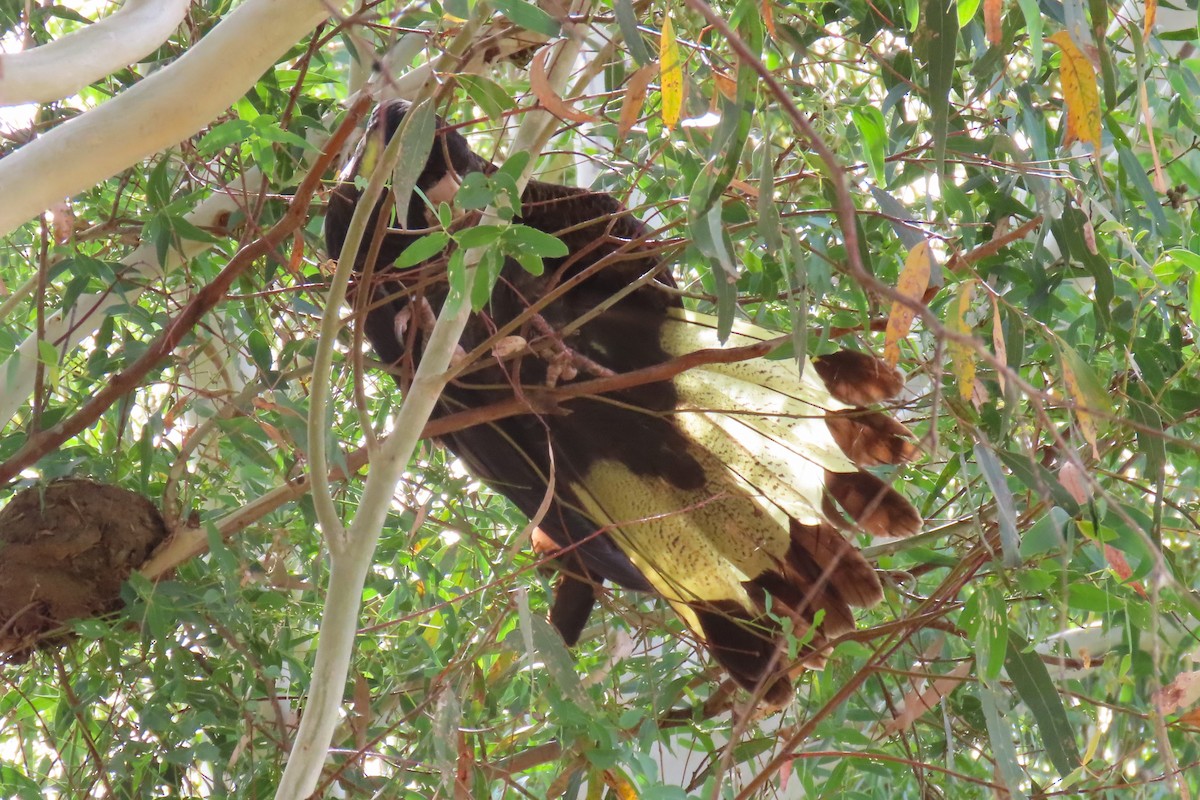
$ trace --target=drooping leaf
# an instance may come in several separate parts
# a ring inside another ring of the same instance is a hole
[[[556,37],[560,31],[560,24],[552,17],[535,4],[521,0],[490,0],[493,6],[513,22],[529,31],[543,34],[549,37]]]
[[[660,66],[660,81],[662,100],[662,114],[665,127],[669,130],[674,130],[681,120],[683,100],[683,69],[681,52],[678,46],[672,20],[669,14],[664,17],[661,33],[659,58]]]
[[[996,500],[997,511],[1004,565],[1010,568],[1018,567],[1021,563],[1020,544],[1014,500],[998,460],[991,449],[982,443],[976,443],[973,449],[976,460],[984,477]]]
[[[922,63],[928,80],[928,102],[930,109],[930,129],[934,145],[934,155],[937,172],[944,173],[946,141],[948,130],[951,91],[955,65],[959,29],[957,5],[956,0],[920,0],[920,22],[917,28],[916,52]]]
[[[653,60],[649,50],[646,46],[638,27],[638,20],[632,4],[632,0],[614,0],[614,10],[622,36],[630,53],[638,65],[642,67],[649,65]]]
[[[1157,0],[1145,0],[1144,9],[1143,36],[1144,41],[1148,42],[1153,30],[1156,18],[1158,4]]]
[[[1059,31],[1046,39],[1059,46],[1061,51],[1060,74],[1064,102],[1067,110],[1066,123],[1062,146],[1067,147],[1077,141],[1093,145],[1098,155],[1101,145],[1101,111],[1097,77],[1091,63],[1074,42],[1067,31]]]
[[[553,48],[550,44],[538,50],[531,62],[529,71],[530,79],[530,87],[539,101],[546,109],[559,118],[573,122],[596,122],[598,118],[576,108],[559,96],[550,83],[547,71],[546,61]]]
[[[650,81],[657,72],[654,64],[645,64],[633,73],[626,82],[624,97],[622,101],[618,123],[618,137],[624,137],[630,132],[640,115],[647,93]]]
[[[884,172],[887,138],[885,121],[882,112],[873,105],[853,108],[852,114],[862,140],[864,153],[877,183],[884,184],[886,180]]]
[[[969,402],[975,394],[976,376],[976,358],[974,348],[969,344],[954,340],[950,340],[947,345],[960,397]],[[948,331],[962,336],[971,336],[971,329],[967,321],[967,315],[972,305],[975,281],[964,281],[955,300],[948,304],[946,324]]]
[[[433,101],[426,100],[414,106],[405,114],[397,134],[399,141],[399,155],[392,176],[392,185],[395,198],[395,217],[400,220],[408,220],[408,207],[418,178],[427,161],[433,145],[436,123]]]
[[[1055,345],[1059,353],[1065,388],[1068,396],[1074,405],[1074,413],[1079,430],[1091,447],[1095,458],[1100,459],[1098,445],[1098,424],[1095,412],[1104,413],[1112,410],[1108,396],[1102,389],[1090,365],[1071,347],[1059,339]]]
[[[983,11],[985,23],[985,35],[990,46],[998,47],[1003,43],[1002,20],[1002,0],[983,0]]]
[[[501,119],[506,111],[514,109],[516,105],[511,93],[487,76],[463,73],[454,75],[454,80],[463,87],[471,98],[490,119],[497,121]]]
[[[929,282],[933,257],[927,241],[922,241],[910,250],[898,280],[897,291],[915,303],[921,302]],[[899,342],[908,334],[916,315],[916,310],[908,303],[896,299],[892,304],[886,327],[884,357],[889,364],[894,365],[899,362]]]
[[[1011,797],[1015,800],[1027,800],[1022,788],[1025,777],[1013,741],[1011,724],[1007,719],[1008,715],[1007,710],[1001,711],[998,690],[985,683],[981,683],[979,693],[991,750],[996,760],[997,769]]]
[[[995,296],[990,296],[993,314],[992,325],[992,338],[993,350],[996,357],[1002,364],[1008,364],[1007,347],[1001,316],[999,303]],[[1005,391],[1007,377],[1002,369],[997,369],[996,374],[1001,391]]]
[[[1059,694],[1045,665],[1036,653],[1026,652],[1027,644],[1022,637],[1010,629],[1008,650],[1005,661],[1006,671],[1022,701],[1028,706],[1036,722],[1039,736],[1048,757],[1061,776],[1065,778],[1082,763],[1075,737],[1077,728],[1071,726]]]

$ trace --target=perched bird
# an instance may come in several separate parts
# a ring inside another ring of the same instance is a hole
[[[556,556],[561,571],[550,618],[569,645],[577,641],[604,581],[664,598],[736,682],[778,705],[792,697],[784,628],[802,639],[801,661],[819,662],[830,638],[854,628],[851,606],[870,607],[883,597],[879,578],[840,529],[900,537],[916,532],[922,522],[910,502],[863,467],[909,461],[918,451],[904,426],[872,406],[897,394],[903,382],[895,371],[870,355],[845,351],[812,359],[801,374],[793,360],[705,361],[672,377],[591,396],[571,397],[547,409],[533,402],[534,392],[661,365],[695,351],[721,347],[713,318],[686,309],[648,228],[609,194],[531,180],[514,221],[560,238],[569,254],[547,260],[539,276],[506,258],[487,306],[472,316],[461,342],[463,349],[488,353],[448,383],[434,416],[530,397],[530,412],[451,432],[441,440],[473,474],[539,523],[534,545]],[[445,252],[403,270],[391,266],[436,220],[425,197],[446,199],[468,173],[493,174],[497,167],[471,151],[465,138],[439,120],[437,136],[402,223],[390,218],[390,199],[380,200],[358,255],[356,297],[365,335],[402,387],[430,332],[432,317],[448,296]],[[396,100],[377,109],[350,173],[363,172],[401,123],[409,105]],[[345,180],[332,193],[324,226],[329,255],[338,258],[361,191]],[[723,346],[734,347],[770,340],[774,333],[740,324]]]

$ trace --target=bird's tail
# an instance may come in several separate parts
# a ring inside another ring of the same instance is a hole
[[[763,687],[767,701],[782,703],[790,696],[785,626],[802,642],[797,655],[808,664],[820,661],[827,639],[854,628],[851,606],[871,606],[883,597],[874,570],[838,529],[851,528],[886,537],[915,534],[922,520],[907,499],[862,467],[908,461],[918,452],[907,429],[883,412],[865,407],[897,394],[902,384],[899,374],[870,356],[846,352],[812,360],[801,373],[794,359],[709,363],[673,378],[679,400],[673,419],[688,441],[686,456],[703,467],[703,485],[682,487],[667,479],[637,474],[617,461],[599,461],[573,489],[590,516],[600,523],[738,683],[750,688]],[[672,357],[719,346],[715,318],[673,308],[661,335],[664,348]],[[749,325],[739,325],[724,346],[734,347],[774,338],[774,333]]]

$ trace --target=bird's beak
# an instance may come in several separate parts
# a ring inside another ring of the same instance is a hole
[[[461,184],[455,175],[451,172],[447,172],[447,174],[425,192],[427,198],[436,207],[444,202],[451,205]]]

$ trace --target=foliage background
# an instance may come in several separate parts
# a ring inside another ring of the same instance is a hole
[[[551,581],[527,550],[521,517],[428,444],[406,472],[369,578],[344,719],[321,793],[341,797],[774,797],[1193,796],[1200,791],[1197,643],[1197,316],[1200,306],[1195,8],[1142,35],[1151,7],[1089,2],[721,2],[711,6],[749,46],[773,87],[699,14],[700,0],[674,6],[618,0],[573,23],[605,66],[572,105],[596,121],[564,124],[538,166],[543,177],[618,192],[676,247],[679,274],[697,306],[795,331],[795,345],[819,353],[841,343],[882,352],[894,295],[926,242],[937,261],[912,333],[896,339],[910,385],[900,412],[922,438],[927,457],[897,477],[928,519],[926,534],[903,542],[863,542],[889,579],[887,597],[819,673],[807,673],[790,710],[755,721],[662,606],[621,594],[608,597],[577,651],[567,652],[543,619]],[[300,711],[327,576],[324,547],[307,497],[277,507],[223,541],[213,526],[305,472],[307,393],[327,274],[317,211],[299,236],[258,261],[172,355],[87,428],[2,491],[74,473],[118,484],[160,501],[170,518],[207,532],[205,552],[156,583],[135,575],[120,615],[77,623],[78,643],[0,672],[0,787],[12,797],[255,797],[273,794]],[[0,435],[0,460],[74,412],[150,345],[187,300],[278,219],[370,62],[407,33],[422,45],[396,72],[428,61],[472,12],[492,19],[491,34],[561,30],[559,5],[366,2],[298,44],[223,116],[175,147],[70,199],[6,237],[0,247],[0,356],[87,292],[129,296],[82,345],[62,355],[45,346],[36,389]],[[478,152],[504,160],[507,129],[535,104],[524,54],[446,83],[440,113],[465,127]],[[194,2],[185,23],[154,55],[63,100],[9,114],[1,154],[118,94],[189,49],[231,10],[226,2]],[[346,455],[385,431],[400,399],[342,330],[329,439]],[[790,97],[850,178],[866,283],[847,276],[831,185],[778,95]],[[111,11],[108,6],[0,3],[4,48],[47,42]],[[195,228],[182,215],[253,165],[269,191],[212,229]],[[644,107],[630,83],[640,65],[656,63],[668,15],[684,62],[683,123],[668,131],[673,101],[652,66]],[[210,247],[160,278],[131,277],[119,262],[141,240],[163,258],[187,241]],[[1061,79],[1061,30],[1096,71],[1094,99]],[[1066,143],[1068,105],[1084,115],[1098,121],[1102,147]],[[337,484],[336,500],[348,513],[360,495],[356,480]],[[739,265],[736,298],[718,265],[725,252]],[[719,214],[704,213],[703,195],[721,190]],[[623,111],[638,123],[618,131]]]

